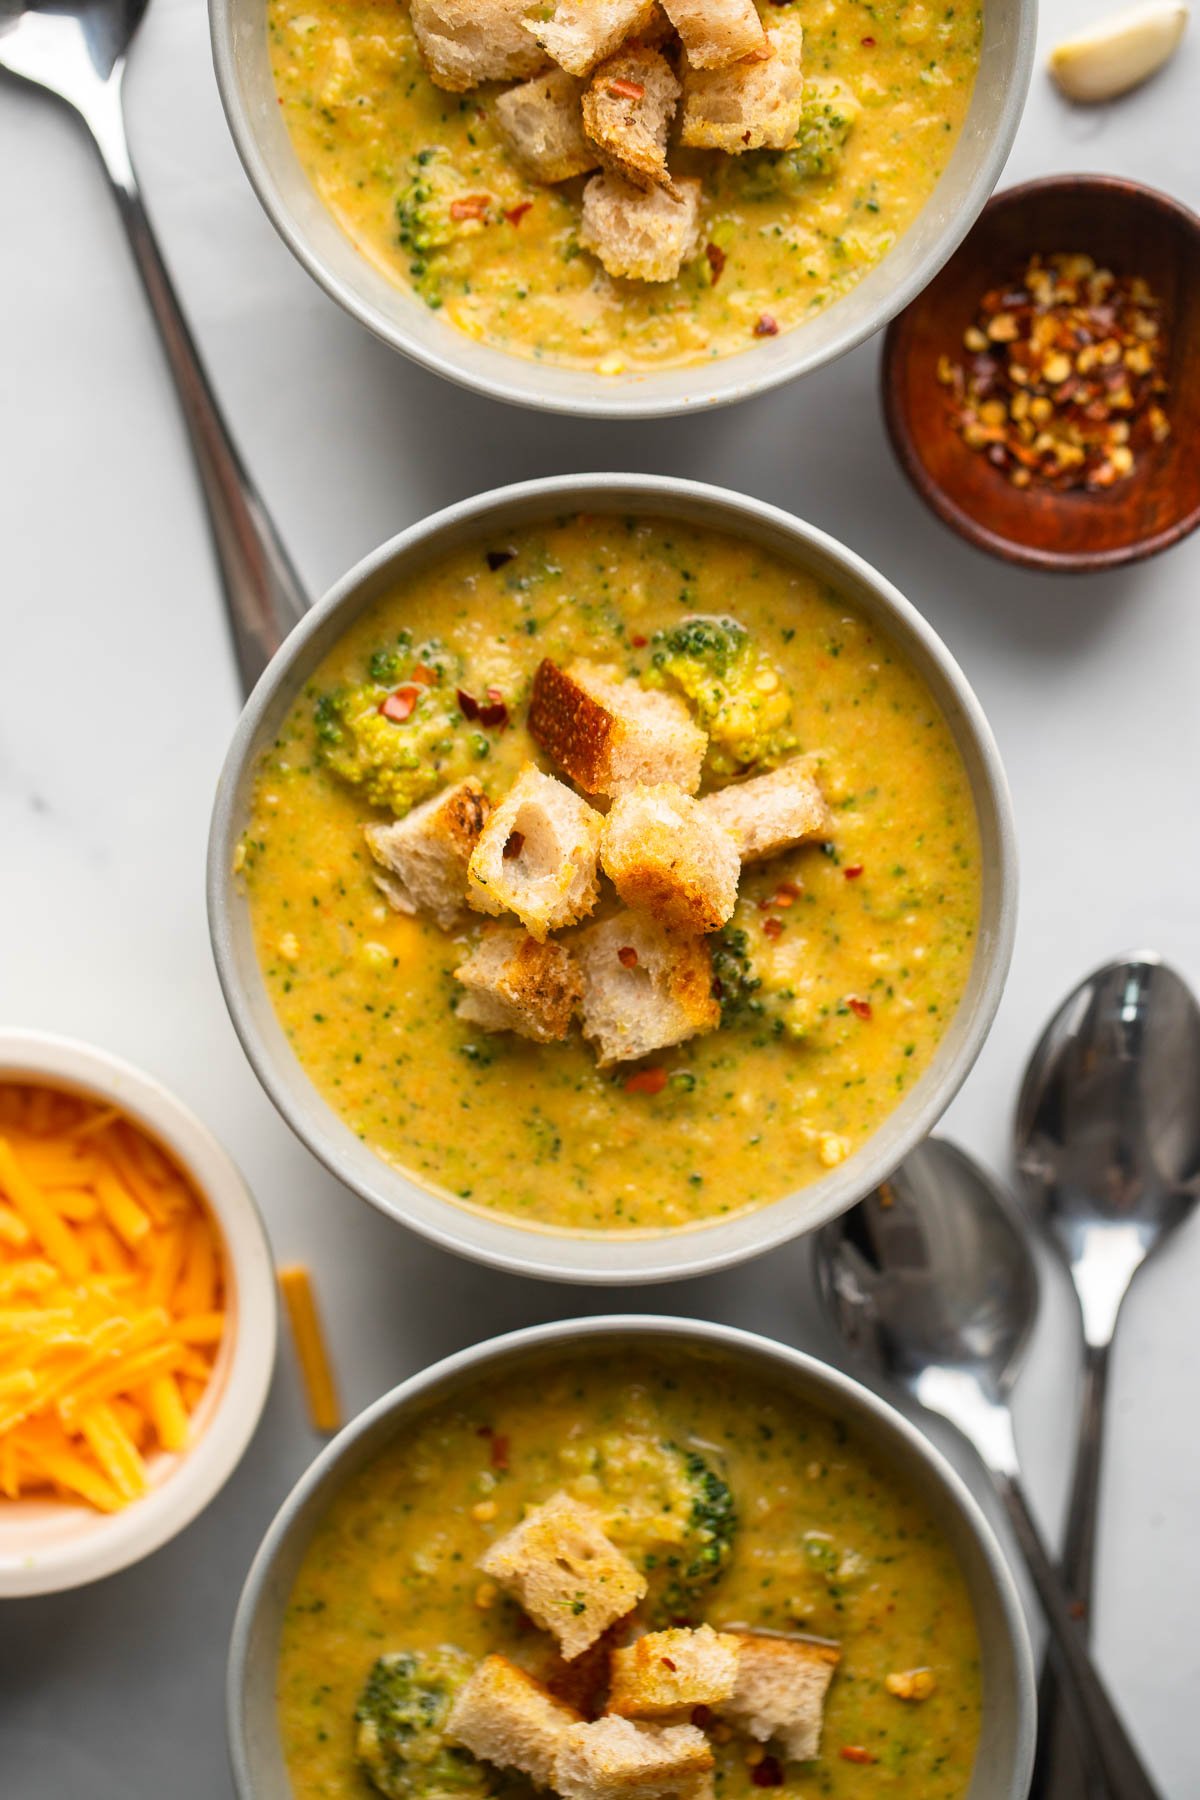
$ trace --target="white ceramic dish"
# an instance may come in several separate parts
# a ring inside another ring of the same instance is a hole
[[[272,1374],[276,1341],[276,1293],[270,1250],[255,1203],[234,1164],[202,1122],[157,1081],[103,1050],[59,1036],[11,1029],[0,1031],[0,1079],[39,1082],[114,1104],[164,1146],[189,1175],[217,1223],[223,1242],[228,1289],[228,1324],[207,1391],[193,1416],[194,1441],[180,1454],[158,1453],[149,1460],[150,1492],[114,1515],[58,1500],[0,1500],[0,1599],[44,1594],[84,1585],[134,1564],[173,1538],[209,1504],[237,1465],[258,1423]]]
[[[244,167],[269,219],[298,260],[334,300],[387,344],[448,379],[495,398],[549,411],[608,418],[665,416],[738,401],[820,368],[860,343],[898,314],[944,264],[977,217],[1004,167],[1019,123],[1033,66],[1038,0],[985,0],[982,53],[972,104],[949,163],[922,213],[885,258],[853,290],[804,325],[736,356],[653,373],[612,376],[539,364],[474,342],[373,266],[342,231],[313,188],[292,146],[281,115],[269,61],[264,0],[209,0],[215,70],[229,126]]]
[[[806,1355],[757,1336],[710,1323],[654,1317],[610,1317],[535,1327],[464,1350],[403,1383],[352,1421],[314,1462],[284,1503],[258,1552],[241,1596],[233,1632],[227,1678],[227,1715],[238,1800],[289,1800],[293,1792],[282,1757],[276,1713],[276,1671],[282,1620],[292,1586],[311,1536],[338,1491],[374,1459],[403,1426],[486,1375],[535,1380],[538,1366],[559,1367],[568,1355],[620,1355],[634,1368],[640,1354],[664,1344],[696,1359],[699,1369],[716,1361],[739,1368],[848,1423],[859,1439],[893,1466],[926,1506],[960,1564],[974,1612],[981,1653],[983,1701],[981,1734],[973,1777],[963,1800],[1026,1800],[1032,1765],[1036,1707],[1031,1649],[1016,1590],[994,1535],[965,1486],[937,1451],[898,1412],[847,1376]]]
[[[604,1284],[681,1278],[730,1265],[820,1225],[850,1206],[885,1177],[935,1125],[976,1058],[998,1004],[1011,954],[1016,902],[1015,842],[1007,786],[991,732],[961,671],[922,616],[876,570],[825,534],[775,508],[697,483],[656,476],[563,477],[524,484],[464,501],[407,530],[363,560],[312,611],[278,652],[253,693],[236,730],[219,785],[210,840],[208,879],[210,926],[220,978],[236,1029],[262,1083],[291,1127],[331,1171],[379,1209],[453,1251],[526,1275]],[[469,1209],[420,1186],[370,1151],[323,1099],[300,1064],[279,1024],[258,965],[247,904],[233,874],[234,852],[248,816],[255,769],[302,686],[331,647],[366,607],[400,581],[471,541],[574,511],[665,516],[744,537],[824,578],[895,640],[926,681],[948,721],[970,778],[982,841],[983,884],[981,925],[967,990],[928,1070],[874,1135],[850,1159],[816,1182],[758,1211],[669,1233],[587,1234],[516,1225],[498,1214]]]

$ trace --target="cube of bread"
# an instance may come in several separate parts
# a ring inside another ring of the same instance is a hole
[[[747,59],[722,69],[689,69],[685,72],[681,140],[687,146],[718,149],[734,155],[760,148],[783,150],[790,146],[799,132],[804,96],[804,79],[802,65],[803,29],[798,19],[786,18],[765,32],[770,54],[765,60]]]
[[[491,808],[478,781],[469,777],[413,808],[404,819],[364,827],[364,835],[370,852],[382,869],[375,881],[395,910],[412,915],[427,911],[443,929],[448,929],[466,903],[468,862]]]
[[[767,47],[763,25],[753,0],[663,0],[664,9],[680,35],[688,65],[700,69],[721,68],[746,57],[764,55]]]
[[[582,82],[561,69],[555,67],[498,95],[494,111],[496,122],[522,172],[532,180],[545,184],[561,182],[596,168],[601,158],[597,147],[584,135],[581,106]]]
[[[712,1707],[732,1697],[737,1683],[739,1640],[705,1624],[696,1629],[678,1628],[648,1633],[628,1647],[614,1649],[611,1659],[611,1683],[608,1711],[622,1716],[647,1719],[664,1718],[700,1706]]]
[[[640,782],[670,782],[690,794],[697,789],[707,745],[707,735],[695,726],[684,702],[676,696],[642,687],[638,682],[588,662],[578,660],[565,671],[545,658],[535,674],[527,723],[533,738],[580,789],[592,794],[616,794]]]
[[[545,54],[523,26],[529,0],[411,0],[411,19],[420,54],[433,83],[452,92],[463,92],[489,80],[507,80],[530,76],[546,65]]]
[[[806,758],[796,758],[765,774],[727,786],[704,797],[699,804],[705,815],[732,833],[743,863],[762,861],[806,841],[826,839],[832,835],[832,815]]]
[[[738,1645],[738,1674],[734,1695],[714,1708],[723,1717],[759,1741],[777,1740],[789,1760],[808,1761],[819,1755],[825,1698],[842,1654],[836,1645],[746,1632],[734,1632]]]
[[[556,0],[549,20],[526,20],[525,28],[548,55],[571,74],[582,77],[629,38],[637,38],[652,25],[658,0]]]
[[[528,1514],[521,1523],[491,1545],[478,1564],[481,1571],[513,1594],[533,1622],[554,1636],[565,1661],[580,1655],[612,1624],[632,1611],[647,1590],[646,1578],[605,1535],[601,1516],[560,1492]]]
[[[639,785],[616,796],[605,821],[601,841],[601,863],[627,907],[646,912],[663,925],[700,933],[716,930],[731,917],[736,903],[741,864],[737,845],[731,832],[695,800],[671,784]]]
[[[554,1787],[563,1800],[677,1800],[692,1800],[702,1790],[715,1761],[704,1733],[692,1724],[670,1725],[638,1724],[612,1714],[591,1722],[567,1728],[555,1767]]]
[[[668,131],[680,95],[680,86],[666,58],[658,50],[631,44],[603,62],[594,72],[581,101],[584,133],[597,147],[605,163],[637,187],[644,190],[657,186],[674,191],[666,160]]]
[[[721,1008],[712,993],[712,962],[708,945],[702,937],[670,933],[646,913],[623,912],[584,931],[573,945],[583,980],[581,1011],[583,1033],[596,1051],[599,1067],[638,1058],[718,1027]]]
[[[572,1016],[582,996],[582,980],[570,950],[555,942],[540,943],[521,928],[497,928],[487,931],[469,957],[453,973],[467,991],[456,1007],[457,1018],[490,1031],[511,1031],[537,1042],[561,1041],[567,1034]]]
[[[550,1787],[555,1765],[566,1729],[582,1720],[578,1711],[556,1699],[543,1685],[502,1655],[490,1654],[480,1662],[456,1696],[445,1725],[446,1738],[467,1748],[475,1757],[498,1766],[519,1770],[541,1789]]]
[[[699,246],[702,183],[694,178],[673,182],[673,194],[658,186],[644,192],[617,173],[610,171],[592,176],[584,190],[579,242],[598,257],[609,276],[662,283],[674,279]]]
[[[579,921],[593,910],[598,893],[597,862],[603,818],[568,787],[528,763],[508,793],[491,812],[468,863],[468,901],[478,911],[494,914],[512,911],[540,943],[549,932]]]

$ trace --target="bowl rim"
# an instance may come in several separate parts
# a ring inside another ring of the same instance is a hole
[[[1012,1659],[1016,1704],[1012,1733],[1013,1761],[1004,1800],[1025,1800],[1032,1771],[1036,1725],[1035,1671],[1028,1629],[1016,1583],[994,1531],[970,1490],[936,1445],[887,1400],[844,1371],[811,1354],[758,1333],[713,1321],[656,1314],[620,1313],[558,1320],[505,1332],[455,1351],[407,1377],[356,1415],[308,1466],[283,1500],[256,1551],[239,1596],[230,1638],[225,1685],[227,1734],[238,1800],[258,1800],[248,1745],[252,1734],[245,1705],[254,1628],[277,1560],[309,1504],[324,1489],[336,1490],[336,1474],[353,1449],[387,1420],[399,1422],[406,1411],[441,1387],[450,1398],[455,1385],[486,1373],[489,1368],[564,1344],[654,1339],[681,1345],[708,1347],[769,1366],[810,1386],[837,1417],[848,1417],[869,1445],[879,1445],[898,1462],[919,1464],[943,1494],[981,1556],[1003,1623],[1004,1640]]]
[[[0,1556],[0,1599],[39,1596],[87,1585],[135,1564],[174,1538],[208,1506],[236,1468],[258,1425],[273,1374],[277,1332],[277,1302],[271,1250],[258,1208],[239,1170],[209,1128],[161,1082],[113,1053],[66,1035],[16,1028],[0,1028],[0,1080],[20,1080],[88,1092],[107,1100],[164,1144],[186,1172],[216,1220],[236,1296],[235,1332],[224,1381],[200,1438],[179,1454],[163,1483],[115,1514],[95,1514],[80,1537],[27,1555]]]
[[[1034,67],[1039,0],[1011,0],[1014,22],[1009,49],[1010,64],[998,109],[997,127],[955,207],[948,212],[924,262],[883,291],[877,307],[859,323],[843,328],[824,349],[805,351],[803,325],[783,335],[794,353],[766,361],[749,351],[683,366],[692,377],[676,394],[654,394],[657,377],[679,371],[650,371],[628,386],[603,385],[611,379],[597,376],[594,391],[583,395],[557,392],[558,367],[491,348],[497,360],[494,374],[462,366],[455,345],[443,350],[408,329],[402,317],[376,307],[330,267],[312,245],[277,184],[240,90],[235,13],[241,0],[208,0],[211,52],[221,104],[239,159],[268,220],[295,258],[324,292],[373,336],[427,370],[463,388],[510,404],[567,416],[624,420],[677,416],[729,405],[771,390],[830,364],[871,338],[924,288],[964,239],[1002,173],[1019,128]],[[892,249],[863,278],[888,263]]]
[[[968,543],[1009,564],[1048,573],[1093,574],[1141,562],[1172,548],[1200,527],[1200,503],[1178,520],[1131,543],[1108,550],[1064,552],[1040,548],[991,530],[974,514],[959,506],[932,474],[916,448],[901,395],[900,342],[907,314],[919,312],[927,298],[925,287],[886,325],[880,361],[880,394],[886,429],[894,454],[910,484],[933,513]],[[1180,199],[1136,180],[1108,173],[1080,171],[1038,177],[994,192],[943,268],[993,214],[1029,204],[1053,192],[1090,191],[1100,195],[1119,195],[1135,206],[1157,214],[1162,224],[1200,241],[1200,216]]]
[[[729,1267],[824,1224],[889,1174],[906,1152],[932,1129],[976,1060],[998,1007],[1012,954],[1016,908],[1016,843],[1011,800],[998,749],[981,707],[960,668],[931,625],[872,565],[825,532],[768,503],[689,479],[650,475],[568,475],[513,484],[456,502],[410,526],[372,551],[336,583],[291,633],[254,688],[235,729],[218,784],[210,831],[207,876],[209,925],[218,975],[236,1032],[263,1087],[291,1129],[336,1178],[382,1212],[447,1250],[517,1274],[603,1286],[680,1279]],[[870,591],[905,650],[926,656],[958,709],[994,819],[996,917],[971,1021],[956,1058],[931,1082],[929,1070],[900,1107],[919,1095],[899,1144],[883,1152],[874,1133],[840,1168],[858,1168],[852,1183],[838,1183],[839,1169],[831,1172],[834,1196],[802,1222],[786,1216],[787,1195],[750,1213],[674,1231],[588,1236],[517,1224],[498,1213],[479,1214],[435,1193],[375,1156],[370,1169],[410,1183],[435,1203],[422,1218],[384,1198],[380,1182],[342,1168],[342,1153],[326,1136],[322,1115],[331,1110],[309,1077],[294,1101],[279,1061],[263,1038],[238,970],[234,918],[241,903],[231,863],[240,825],[239,792],[262,723],[316,634],[374,578],[424,548],[441,550],[483,531],[489,518],[516,508],[543,519],[565,510],[658,512],[683,519],[715,513],[709,523],[732,534],[780,536],[799,563],[831,565],[849,585]]]

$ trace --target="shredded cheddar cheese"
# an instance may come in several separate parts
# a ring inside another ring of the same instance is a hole
[[[141,1496],[150,1484],[146,1459],[156,1451],[179,1452],[189,1444],[189,1416],[204,1393],[224,1331],[224,1286],[219,1235],[194,1190],[164,1152],[116,1109],[52,1087],[0,1083],[0,1494],[12,1500],[49,1491],[111,1513]]]
[[[279,1282],[287,1311],[304,1384],[312,1424],[317,1431],[327,1433],[336,1432],[341,1422],[340,1409],[333,1375],[307,1269],[298,1265],[279,1270]]]

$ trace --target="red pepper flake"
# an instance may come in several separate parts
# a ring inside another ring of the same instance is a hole
[[[843,875],[846,880],[857,880],[863,873],[863,864],[854,864],[846,866],[843,870]]]
[[[758,318],[753,329],[755,337],[772,337],[778,334],[779,328],[778,324],[774,317],[764,313]]]
[[[514,830],[509,835],[505,842],[502,853],[503,860],[512,860],[519,856],[524,845],[525,837],[520,831]]]
[[[871,1003],[867,1000],[857,996],[848,996],[846,1001],[849,1008],[860,1020],[869,1021],[873,1015]]]
[[[489,1425],[481,1425],[477,1430],[477,1435],[484,1438],[491,1438],[494,1434],[494,1428]]]
[[[777,1787],[783,1785],[783,1771],[779,1762],[774,1756],[766,1755],[750,1770],[752,1783],[759,1787]]]
[[[506,210],[504,215],[507,222],[516,227],[527,212],[532,209],[533,201],[524,201],[510,209]]]
[[[435,686],[438,678],[436,670],[424,663],[418,663],[412,671],[410,678],[412,682],[427,686]]]
[[[629,1076],[624,1083],[625,1090],[630,1093],[657,1095],[663,1090],[667,1082],[667,1071],[660,1067],[652,1067],[637,1072]]]
[[[725,252],[715,243],[709,242],[705,249],[705,255],[712,274],[712,284],[715,286],[726,265],[727,259]],[[783,0],[777,0],[781,4]]]
[[[839,1751],[840,1758],[850,1763],[867,1765],[876,1763],[878,1759],[868,1750],[862,1746],[842,1746]]]
[[[399,723],[408,719],[414,710],[419,697],[419,688],[407,685],[388,695],[380,705],[378,711],[390,721]]]
[[[670,1657],[664,1656],[659,1659],[663,1666],[671,1672],[676,1672],[678,1666]]]
[[[782,935],[784,927],[781,921],[773,917],[765,920],[762,927],[764,935],[772,939],[776,939]]]
[[[870,49],[876,47],[876,39],[872,36],[866,36],[861,39],[861,46]]]
[[[647,646],[649,640],[645,635],[637,634],[632,636],[630,641],[633,648],[642,648]]]
[[[451,220],[462,221],[472,220],[481,221],[486,218],[491,196],[484,194],[476,194],[452,201],[449,209]]]
[[[626,968],[632,968],[638,965],[638,954],[635,948],[631,946],[624,946],[619,948],[617,954],[619,962]]]
[[[491,1436],[490,1460],[493,1468],[503,1471],[508,1469],[510,1440],[508,1436],[494,1433]]]
[[[624,98],[636,101],[643,99],[645,95],[645,85],[639,82],[623,78],[618,78],[606,83],[606,90],[610,97],[617,98]]]
[[[502,728],[507,725],[509,718],[507,706],[503,701],[499,700],[479,708],[478,716],[481,723],[487,728]]]
[[[480,710],[478,701],[468,692],[460,688],[456,692],[456,697],[459,708],[466,720],[473,720],[477,718]]]
[[[494,573],[517,556],[517,551],[513,548],[489,551],[485,554],[485,559],[490,570]]]
[[[691,1709],[690,1718],[691,1723],[701,1729],[705,1729],[712,1722],[714,1715],[710,1707],[700,1704]]]

